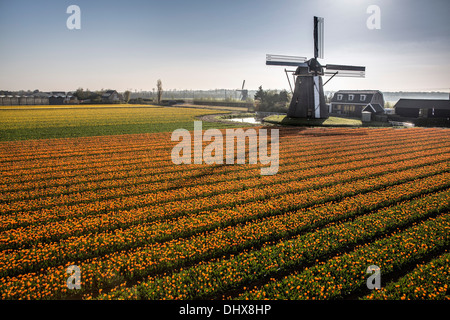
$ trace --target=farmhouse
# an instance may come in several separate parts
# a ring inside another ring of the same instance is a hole
[[[339,90],[333,96],[330,103],[330,115],[342,115],[359,118],[362,116],[362,112],[367,111],[377,115],[385,113],[384,106],[384,98],[382,93],[377,90]]]
[[[76,96],[72,95],[73,94],[69,92],[66,96],[64,100],[64,103],[67,104],[78,104],[79,102]]]
[[[428,99],[400,99],[394,107],[396,114],[403,117],[416,118],[450,118],[450,100]]]
[[[102,94],[102,102],[105,103],[121,103],[123,100],[123,98],[121,94],[120,94],[115,90],[108,90]]]

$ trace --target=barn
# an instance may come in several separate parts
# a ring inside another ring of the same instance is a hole
[[[11,97],[11,101],[10,99],[11,103],[9,104],[14,105],[19,105],[19,100],[20,96],[16,95],[14,95]]]
[[[25,94],[23,91],[15,92],[1,91],[0,100],[0,105],[49,105],[49,98],[50,94],[45,92],[40,92],[36,90],[31,94],[27,92]]]
[[[3,95],[2,104],[3,105],[11,105],[11,103],[12,95],[5,95],[4,97]]]
[[[63,105],[66,97],[66,93],[64,92],[52,92],[51,96],[49,98],[49,104],[52,105]]]
[[[48,105],[49,103],[49,98],[50,94],[43,92],[38,92],[34,94],[35,99],[34,103],[37,105]]]
[[[27,96],[23,95],[21,96],[19,96],[19,103],[17,104],[22,105],[26,105],[27,103]]]
[[[385,114],[384,105],[385,101],[382,93],[377,90],[338,90],[333,96],[330,103],[330,115],[354,117],[361,118],[362,112],[366,111],[376,115]]]
[[[48,105],[49,103],[49,98],[42,95],[38,96],[35,96],[35,105]]]
[[[26,96],[26,104],[29,105],[33,105],[35,104],[35,100],[34,96],[30,95],[31,96]]]
[[[450,100],[428,99],[400,99],[394,107],[396,114],[403,117],[414,118],[450,118]]]
[[[53,95],[49,97],[49,104],[52,105],[63,105],[65,97],[63,96]]]

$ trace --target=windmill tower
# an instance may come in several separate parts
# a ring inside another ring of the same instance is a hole
[[[244,79],[242,86],[242,87],[243,88],[235,90],[238,92],[241,92],[240,96],[240,100],[242,101],[246,101],[248,98],[248,90],[246,89],[244,89],[245,84],[245,80]]]
[[[346,77],[365,77],[365,67],[360,66],[356,66],[329,64],[322,66],[317,59],[323,59],[323,43],[324,19],[319,17],[314,17],[314,57],[309,60],[305,57],[266,54],[266,65],[289,66],[295,66],[298,68],[293,72],[295,79],[295,86],[292,99],[288,111],[288,117],[297,118],[328,118],[328,108],[325,101],[322,78],[323,75],[332,75],[325,84],[335,76]]]

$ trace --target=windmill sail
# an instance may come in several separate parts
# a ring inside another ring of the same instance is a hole
[[[314,17],[314,56],[316,59],[319,58],[323,59],[324,55],[324,18],[318,17]]]
[[[278,55],[268,54],[266,56],[266,65],[270,65],[291,66],[302,66],[306,60],[308,58],[304,57],[296,56]]]
[[[339,65],[331,64],[327,64],[325,67],[326,71],[323,73],[328,74],[332,74],[338,77],[365,77],[365,67],[361,66]]]

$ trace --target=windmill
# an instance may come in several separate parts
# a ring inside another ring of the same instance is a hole
[[[324,19],[319,17],[314,17],[314,58],[309,59],[308,61],[306,57],[266,54],[266,65],[287,66],[295,66],[298,68],[293,72],[295,84],[293,95],[288,111],[288,117],[297,118],[328,118],[328,108],[325,102],[322,79],[322,75],[332,75],[325,84],[334,77],[365,77],[365,67],[361,66],[356,66],[329,64],[322,66],[317,59],[323,59],[324,44],[323,43]],[[286,74],[289,72],[285,69]]]
[[[246,101],[248,98],[248,90],[246,89],[244,89],[245,84],[245,80],[244,79],[242,86],[242,87],[243,88],[235,90],[238,92],[241,92],[240,99],[242,101]]]

